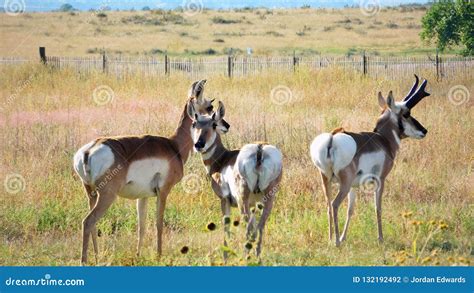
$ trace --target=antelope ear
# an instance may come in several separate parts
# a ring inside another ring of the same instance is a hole
[[[223,119],[225,115],[225,107],[222,101],[219,101],[219,105],[217,110],[213,116],[213,118],[215,121],[219,121]]]
[[[387,100],[386,102],[388,107],[391,109],[393,109],[395,105],[395,100],[393,96],[393,92],[391,90],[388,95]]]
[[[194,104],[193,100],[192,100],[188,102],[187,107],[187,114],[192,120],[196,120],[197,116],[196,112],[194,108]]]
[[[383,98],[385,97],[383,97],[381,92],[379,92],[378,95],[378,101],[379,105],[382,110],[386,108],[387,104],[386,100]]]

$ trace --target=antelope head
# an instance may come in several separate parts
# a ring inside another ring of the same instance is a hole
[[[230,125],[223,119],[225,114],[225,108],[223,103],[219,100],[219,106],[216,112],[215,112],[210,115],[203,115],[198,113],[194,108],[193,104],[189,102],[187,111],[189,116],[193,120],[192,129],[192,135],[193,139],[194,147],[197,152],[204,153],[208,151],[214,144],[218,136],[218,135],[227,133],[230,127]]]
[[[380,91],[378,95],[378,102],[383,111],[381,116],[390,115],[390,120],[398,125],[398,133],[401,139],[409,137],[419,139],[421,139],[425,137],[428,131],[424,128],[422,124],[415,119],[411,114],[411,110],[424,98],[431,95],[424,90],[427,84],[427,80],[424,80],[419,88],[419,79],[417,75],[415,75],[415,82],[412,88],[402,102],[396,102],[391,91],[390,91],[386,100]]]

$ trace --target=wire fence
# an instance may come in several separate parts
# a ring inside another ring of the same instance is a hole
[[[49,56],[42,58],[42,62],[54,69],[71,68],[79,73],[103,72],[120,78],[132,75],[161,76],[176,74],[183,74],[191,78],[197,78],[218,75],[225,75],[229,77],[237,77],[261,74],[266,71],[287,72],[292,72],[304,67],[314,70],[333,67],[349,71],[356,71],[375,78],[382,78],[395,79],[402,76],[432,72],[440,79],[462,76],[470,78],[474,77],[474,57],[396,57],[366,56],[305,56],[301,57],[293,56],[258,56],[254,57],[238,56],[208,57],[197,58],[161,57],[137,57],[109,56],[103,55],[88,57],[63,57]],[[0,57],[0,65],[13,65],[39,61],[26,58],[12,57]]]

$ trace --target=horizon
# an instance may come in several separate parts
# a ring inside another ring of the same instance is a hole
[[[308,6],[311,8],[337,8],[357,7],[363,5],[376,5],[384,7],[415,4],[428,4],[429,0],[358,0],[338,0],[334,1],[324,0],[297,0],[293,1],[285,0],[248,0],[234,1],[230,0],[226,1],[210,0],[177,0],[157,1],[141,0],[137,1],[131,0],[112,1],[108,0],[96,1],[73,0],[69,1],[63,0],[48,0],[44,1],[38,0],[25,0],[23,7],[19,7],[25,12],[48,12],[57,11],[63,4],[70,4],[76,10],[80,11],[97,10],[106,7],[111,10],[141,10],[146,7],[150,9],[159,9],[170,10],[182,7],[195,10],[210,9],[214,10],[219,9],[258,8],[283,9],[299,8],[303,6]],[[5,11],[9,4],[8,0],[4,0],[4,4],[1,10]]]

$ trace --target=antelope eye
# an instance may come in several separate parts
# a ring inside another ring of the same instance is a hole
[[[193,122],[192,124],[192,128],[196,128],[196,122]]]
[[[213,106],[210,106],[206,108],[206,111],[211,112],[213,111]]]
[[[410,112],[407,112],[403,114],[404,119],[405,118],[409,118],[410,116]]]
[[[217,124],[215,122],[213,125],[213,129],[215,130],[217,126]]]

